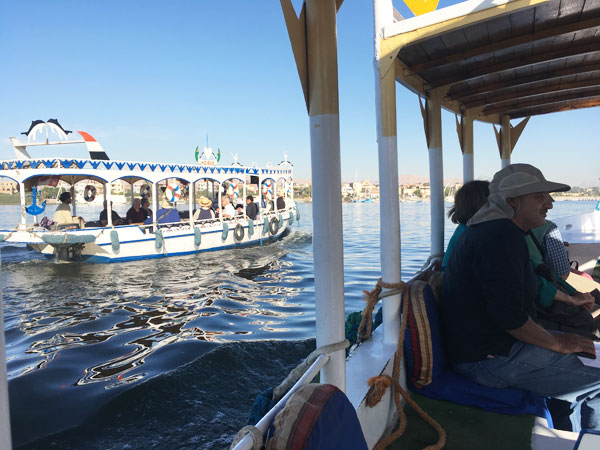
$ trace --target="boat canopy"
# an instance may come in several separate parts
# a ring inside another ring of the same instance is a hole
[[[513,119],[600,105],[600,3],[592,0],[494,0],[478,0],[465,2],[423,15],[389,24],[384,28],[381,49],[382,74],[394,66],[395,80],[427,99],[434,90],[440,92],[443,107],[460,115],[472,110],[474,120],[499,124],[503,116]]]

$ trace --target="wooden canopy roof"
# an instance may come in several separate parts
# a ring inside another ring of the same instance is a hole
[[[600,105],[600,0],[485,0],[467,2],[422,16],[398,22],[385,28],[384,39],[388,48],[382,53],[394,61],[395,76],[398,81],[423,96],[428,97],[432,90],[440,90],[443,96],[443,106],[461,115],[471,108],[475,119],[499,124],[501,116],[506,115],[511,119]]]

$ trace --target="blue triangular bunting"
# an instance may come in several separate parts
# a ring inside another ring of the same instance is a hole
[[[75,163],[79,169],[83,169],[87,161],[85,160],[75,160]]]
[[[136,163],[127,163],[128,168],[133,171],[136,165]]]
[[[145,169],[148,165],[149,164],[144,164],[140,163],[138,164],[141,171],[144,171]]]
[[[55,161],[56,160],[44,160],[43,163],[46,167],[47,168],[51,168],[53,165]]]

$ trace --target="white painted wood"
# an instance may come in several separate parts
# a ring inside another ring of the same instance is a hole
[[[466,1],[437,10],[422,15],[409,18],[402,21],[390,24],[385,27],[383,35],[387,38],[400,34],[408,32],[449,20],[465,16],[470,14],[510,3],[512,0],[473,0]]]
[[[442,135],[441,112],[441,96],[432,93],[431,97],[427,101],[429,148],[430,197],[431,225],[431,255],[443,254],[444,250],[444,221],[445,217],[444,202],[443,169]]]
[[[463,154],[463,183],[465,183],[474,180],[474,154]]]
[[[311,160],[313,199],[313,234],[317,347],[344,341],[345,326],[344,299],[342,218],[340,140],[338,114],[323,114],[310,117]],[[339,351],[331,355],[331,362],[321,371],[321,382],[333,384],[345,391],[345,351]]]

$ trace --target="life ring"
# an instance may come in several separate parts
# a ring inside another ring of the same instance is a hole
[[[149,196],[151,188],[150,187],[148,184],[144,184],[140,186],[140,193],[141,197],[145,198]]]
[[[280,224],[279,220],[275,217],[274,217],[270,220],[269,225],[269,230],[271,235],[276,235],[279,230]]]
[[[84,198],[87,202],[91,202],[95,199],[97,191],[95,187],[92,185],[86,185],[85,189],[84,190]]]
[[[241,224],[237,224],[234,230],[234,239],[238,242],[242,241],[244,237],[244,232],[245,234],[244,228]]]
[[[168,185],[166,188],[165,193],[165,199],[171,203],[174,203],[181,199],[181,189],[179,185]]]

